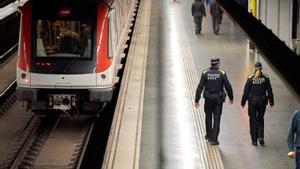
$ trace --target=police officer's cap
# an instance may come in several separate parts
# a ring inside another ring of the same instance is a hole
[[[262,64],[260,62],[256,62],[254,65],[255,68],[262,69]]]
[[[220,63],[220,59],[218,58],[215,58],[211,59],[211,64],[214,65],[219,64]]]

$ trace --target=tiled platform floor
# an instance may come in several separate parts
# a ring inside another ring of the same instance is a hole
[[[226,16],[221,27],[221,32],[219,36],[213,34],[211,28],[211,19],[209,12],[203,23],[203,35],[195,36],[193,23],[190,10],[193,0],[174,2],[170,0],[153,0],[147,65],[142,134],[140,168],[144,169],[161,168],[179,169],[210,168],[241,169],[285,169],[294,168],[294,161],[287,158],[286,138],[289,119],[291,114],[299,105],[299,97],[295,95],[284,80],[264,58],[248,50],[247,40],[239,30]],[[192,102],[197,84],[202,70],[208,67],[212,56],[218,56],[221,60],[221,68],[226,70],[234,90],[234,105],[229,105],[225,102],[221,121],[220,144],[217,148],[212,148],[203,141],[203,133],[198,133],[203,131],[203,116],[196,113],[204,113],[203,110],[195,111]],[[252,72],[252,68],[255,61],[262,62],[265,73],[269,74],[275,96],[275,105],[271,110],[268,106],[265,118],[265,133],[266,147],[252,147],[250,140],[247,110],[241,110],[240,101],[245,81],[248,75]],[[221,158],[221,163],[216,164],[210,161]],[[212,152],[217,155],[212,158]],[[193,80],[197,76],[197,81]]]

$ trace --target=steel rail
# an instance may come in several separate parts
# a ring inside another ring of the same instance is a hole
[[[28,147],[32,141],[41,123],[41,121],[40,119],[36,117],[32,117],[28,122],[22,133],[18,139],[13,146],[12,149],[5,160],[1,163],[0,168],[3,169],[17,169],[20,161],[27,150]]]
[[[8,56],[9,54],[15,51],[16,51],[17,47],[18,47],[18,43],[14,45],[3,54],[0,56],[0,62],[4,62],[4,61]]]
[[[84,157],[85,152],[89,142],[92,132],[94,128],[95,124],[93,121],[90,126],[89,130],[86,136],[85,141],[82,148],[81,149],[81,153],[78,159],[75,169],[80,169],[81,167],[82,162]]]

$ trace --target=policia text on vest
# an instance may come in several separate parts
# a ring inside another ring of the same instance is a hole
[[[224,89],[224,87],[226,91],[230,100],[230,104],[234,103],[233,102],[233,93],[231,85],[228,79],[225,71],[219,69],[220,59],[211,59],[211,67],[208,69],[203,71],[201,77],[200,82],[197,88],[195,100],[195,107],[199,108],[199,99],[200,101],[202,91],[204,90],[203,95],[205,101],[204,105],[206,128],[206,134],[205,138],[213,145],[219,145],[218,138],[220,127],[220,121],[222,112],[223,102],[225,102],[226,96]]]
[[[244,90],[244,91],[241,102],[241,106],[244,108],[247,100],[248,102],[248,111],[250,127],[250,132],[252,143],[252,145],[257,146],[257,139],[261,145],[265,145],[264,136],[264,116],[266,109],[266,105],[269,103],[271,107],[275,104],[274,103],[273,93],[269,76],[262,72],[262,65],[260,62],[256,62],[254,66],[255,70],[253,74],[249,76],[245,85]]]

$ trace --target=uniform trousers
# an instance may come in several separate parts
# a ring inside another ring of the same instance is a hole
[[[204,110],[206,115],[205,119],[206,125],[206,136],[212,140],[213,141],[218,141],[218,137],[220,130],[220,123],[222,111],[223,101],[218,97],[213,97],[209,98],[205,98]]]
[[[212,17],[212,22],[214,33],[218,34],[220,29],[221,17]]]
[[[202,29],[202,22],[203,16],[199,15],[200,16],[194,16],[195,29],[197,33],[198,31],[200,33]]]
[[[266,108],[266,102],[261,98],[254,98],[248,101],[248,113],[249,117],[250,129],[251,138],[253,142],[256,142],[258,138],[264,138],[264,116]]]

